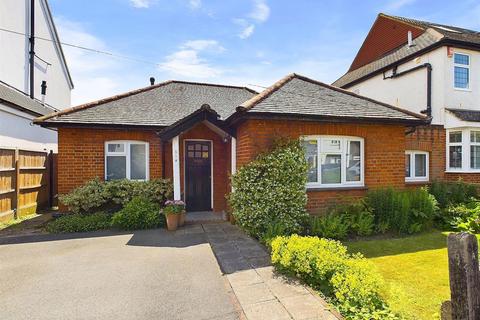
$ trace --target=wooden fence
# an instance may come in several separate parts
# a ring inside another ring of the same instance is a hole
[[[51,207],[55,204],[56,186],[56,155],[52,153],[18,149],[0,148],[0,222],[24,216],[35,212],[39,209]]]

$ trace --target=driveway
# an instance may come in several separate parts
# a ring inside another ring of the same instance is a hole
[[[58,236],[46,235],[0,239],[0,301],[1,319],[197,319],[238,319],[239,315],[236,299],[228,282],[221,272],[201,225],[196,225],[174,234],[163,230],[152,230],[118,234],[107,232]]]

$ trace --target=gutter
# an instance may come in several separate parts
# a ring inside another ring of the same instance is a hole
[[[431,104],[432,96],[432,65],[429,63],[425,63],[423,64],[397,73],[398,65],[394,67],[391,76],[385,76],[385,70],[383,73],[383,80],[394,79],[416,71],[425,68],[427,69],[427,102],[426,109],[419,112],[426,115],[431,118],[432,108]]]

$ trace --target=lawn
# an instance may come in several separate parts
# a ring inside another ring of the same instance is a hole
[[[376,265],[386,281],[387,287],[386,298],[393,310],[402,314],[408,319],[439,319],[440,306],[443,301],[448,300],[450,295],[449,288],[447,249],[446,244],[447,232],[433,231],[423,234],[395,239],[354,241],[345,243],[351,252],[361,252]]]

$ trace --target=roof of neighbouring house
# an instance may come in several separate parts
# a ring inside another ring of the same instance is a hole
[[[345,118],[354,121],[363,121],[361,120],[378,121],[383,120],[391,122],[424,122],[428,120],[426,116],[418,114],[350,92],[297,74],[290,74],[273,85],[261,93],[253,97],[241,105],[240,109],[247,113],[263,114],[290,115],[310,117],[317,117],[326,119],[333,118]]]
[[[407,36],[401,46],[389,51],[379,58],[367,64],[347,72],[332,84],[339,87],[347,87],[367,77],[378,73],[387,68],[392,67],[402,61],[410,59],[422,53],[442,45],[453,45],[458,44],[476,46],[480,46],[480,32],[472,30],[451,26],[439,24],[402,17],[388,15],[380,13],[379,17],[391,19],[410,26],[423,29],[423,33],[414,39],[414,46],[409,46],[407,42]]]
[[[36,123],[53,124],[132,125],[159,127],[169,126],[186,117],[199,109],[202,105],[207,104],[219,115],[220,119],[225,119],[235,112],[236,107],[256,94],[253,90],[243,87],[180,81],[168,81],[125,93],[68,109],[37,119]]]
[[[16,109],[30,114],[36,116],[41,116],[49,114],[57,110],[50,106],[43,104],[35,99],[31,99],[28,95],[23,92],[0,81],[0,103],[4,103],[11,107]]]
[[[458,118],[458,119],[469,122],[479,122],[480,120],[480,111],[475,110],[461,109],[457,109],[447,108],[446,110],[450,112]]]

